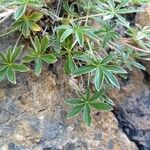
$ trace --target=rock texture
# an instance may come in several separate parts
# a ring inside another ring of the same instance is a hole
[[[150,4],[146,4],[148,5],[143,5],[142,7],[144,10],[144,12],[138,13],[136,16],[136,23],[140,24],[142,26],[150,26]]]
[[[57,78],[50,72],[44,70],[43,73],[38,79],[32,73],[24,75],[19,75],[18,79],[18,84],[14,86],[10,85],[5,81],[1,82],[0,87],[0,145],[1,145],[0,149],[5,150],[127,150],[131,149],[133,150],[137,150],[136,145],[128,139],[126,135],[118,128],[118,123],[115,117],[112,112],[106,113],[99,113],[95,112],[94,115],[93,125],[90,129],[84,125],[82,121],[81,116],[68,120],[66,118],[66,114],[68,110],[68,106],[65,105],[64,100],[72,95],[69,85],[66,84],[67,80],[62,75],[61,69],[60,73]],[[58,66],[57,66],[58,69],[63,68]]]
[[[150,105],[150,81],[144,79],[144,75],[139,71],[134,70],[131,74],[129,79],[128,82],[122,83],[122,87],[120,91],[114,90],[110,92],[110,96],[114,99],[116,104],[116,108],[114,111],[119,122],[119,127],[123,129],[130,139],[135,142],[140,150],[149,150],[150,148],[150,142],[149,144],[150,138],[150,111],[149,113]]]

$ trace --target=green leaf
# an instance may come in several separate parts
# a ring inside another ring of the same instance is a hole
[[[110,65],[108,66],[103,66],[106,68],[110,71],[114,73],[127,74],[127,71],[122,68],[116,66]]]
[[[26,39],[30,34],[30,31],[29,26],[25,23],[24,25],[23,23],[22,30],[21,29],[22,33]]]
[[[65,63],[64,70],[66,74],[70,74],[71,73],[76,69],[76,65],[71,55],[72,54],[68,54],[67,59]]]
[[[11,68],[7,68],[7,74],[6,75],[8,79],[11,83],[16,84],[16,77],[15,73]]]
[[[35,12],[37,13],[33,13],[30,18],[31,21],[36,22],[40,20],[43,16],[43,14],[41,13]]]
[[[6,53],[6,58],[8,63],[11,63],[12,54],[12,50],[11,46],[9,46]]]
[[[72,117],[76,115],[82,111],[84,107],[84,105],[80,105],[75,107],[68,113],[67,117]]]
[[[35,23],[31,22],[30,21],[29,26],[33,32],[34,31],[37,32],[37,31],[41,31],[42,28],[38,25]]]
[[[12,66],[13,70],[21,72],[26,72],[30,70],[30,69],[23,64],[13,64]]]
[[[80,105],[84,104],[84,101],[82,101],[78,99],[69,99],[65,101],[67,104],[74,105]]]
[[[91,106],[99,110],[106,111],[111,111],[113,108],[109,105],[105,103],[99,103],[95,102],[93,103],[94,102],[90,103]]]
[[[42,70],[42,60],[41,59],[37,59],[36,61],[35,59],[35,69],[34,69],[36,77],[37,76],[39,76]]]
[[[24,48],[24,45],[20,45],[22,46],[19,46],[13,50],[11,61],[12,62],[14,62],[20,54],[21,53],[23,48]]]
[[[89,31],[84,33],[86,34],[86,35],[94,40],[98,41],[99,38],[98,37],[96,34],[93,33],[95,32]]]
[[[84,41],[84,37],[82,32],[75,32],[76,39],[80,46],[83,47]]]
[[[23,62],[25,63],[30,62],[35,60],[36,56],[33,56],[29,54],[28,55],[24,57]]]
[[[113,101],[114,100],[112,100],[108,97],[105,95],[101,95],[101,96],[107,104],[112,105],[110,106],[114,106],[115,105]]]
[[[0,58],[6,63],[7,63],[7,59],[5,55],[0,51]]]
[[[96,71],[95,77],[94,80],[95,87],[97,91],[100,91],[101,87],[103,83],[104,78],[104,74],[102,70],[98,68]]]
[[[56,62],[57,60],[57,59],[54,55],[48,54],[44,54],[46,55],[42,55],[41,58],[41,59],[49,64],[52,64]]]
[[[3,80],[6,74],[7,70],[7,68],[6,68],[0,71],[0,81]]]
[[[112,53],[110,54],[103,59],[101,63],[104,64],[106,64],[110,62],[111,60],[112,62],[112,59],[116,56],[114,55],[116,54]]]
[[[20,5],[22,6],[18,6],[18,7],[14,14],[14,19],[17,20],[24,14],[26,9],[26,5]]]
[[[103,71],[105,75],[106,75],[110,82],[111,83],[118,88],[120,88],[119,82],[118,82],[116,78],[111,72],[104,68],[102,68]]]
[[[39,38],[36,36],[34,39],[34,45],[39,55],[41,52],[41,44]]]
[[[73,29],[67,29],[63,34],[60,39],[61,42],[64,42],[67,37],[73,33]]]
[[[90,112],[90,108],[88,104],[87,103],[84,107],[83,112],[83,119],[86,125],[89,126],[91,125],[91,119]]]
[[[0,64],[0,71],[4,70],[7,66],[6,64]]]
[[[74,73],[73,74],[78,76],[79,75],[80,75],[92,72],[96,70],[96,67],[92,65],[86,65],[88,66],[83,66],[74,71]]]
[[[45,52],[49,45],[49,37],[48,36],[44,36],[41,41],[41,48],[42,52]]]
[[[103,90],[99,91],[96,91],[90,100],[90,101],[94,101],[101,97],[101,96],[103,92]]]
[[[145,70],[147,69],[141,64],[136,62],[131,62],[130,64],[140,69]]]

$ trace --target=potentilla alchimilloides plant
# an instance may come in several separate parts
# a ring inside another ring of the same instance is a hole
[[[73,1],[69,0],[64,1],[62,6],[58,5],[56,9],[55,9],[50,1],[40,0],[3,0],[0,4],[0,23],[2,23],[11,16],[13,22],[8,30],[1,33],[0,37],[15,31],[19,31],[20,35],[15,45],[17,45],[21,38],[29,42],[24,46],[14,46],[14,48],[10,47],[7,49],[6,53],[0,52],[0,80],[2,80],[6,77],[11,83],[16,84],[16,73],[29,71],[27,65],[30,66],[31,71],[33,69],[36,76],[40,75],[42,71],[43,63],[49,64],[53,64],[57,61],[64,59],[64,65],[63,69],[65,74],[74,79],[77,88],[77,96],[74,98],[70,98],[64,102],[71,106],[71,110],[68,114],[68,118],[73,117],[79,114],[82,114],[84,123],[89,127],[92,123],[92,110],[103,111],[111,111],[114,106],[114,102],[106,95],[110,88],[121,88],[120,78],[127,78],[129,72],[136,67],[145,71],[145,67],[137,61],[140,59],[150,60],[149,56],[150,52],[150,26],[141,27],[139,24],[131,24],[129,18],[138,12],[144,11],[139,7],[143,4],[150,3],[146,0],[77,0]],[[20,53],[23,57],[17,60]],[[24,49],[24,53],[20,52]],[[21,41],[25,43],[24,40]],[[83,88],[80,87],[81,84]]]

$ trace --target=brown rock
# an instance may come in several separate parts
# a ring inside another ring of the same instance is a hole
[[[146,4],[148,5],[143,5],[142,7],[144,10],[144,12],[137,13],[136,18],[136,23],[141,25],[142,26],[150,26],[150,4]]]

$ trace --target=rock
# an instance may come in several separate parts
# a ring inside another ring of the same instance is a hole
[[[137,13],[136,18],[136,23],[141,25],[142,26],[150,26],[150,4],[146,4],[148,5],[143,5],[142,7],[144,10],[144,12]]]
[[[119,150],[117,149],[125,150],[130,149],[137,150],[136,145],[128,139],[126,135],[118,128],[118,124],[116,119],[112,112],[106,113],[100,113],[97,115],[96,111],[93,115],[94,117],[93,122],[93,126],[89,128],[85,126],[82,120],[82,116],[77,117],[69,120],[66,119],[68,108],[63,101],[68,97],[71,97],[72,93],[66,83],[66,79],[62,76],[61,71],[59,76],[57,82],[54,76],[49,72],[43,70],[43,74],[39,78],[35,78],[31,73],[23,75],[18,78],[18,84],[13,87],[4,87],[0,85],[0,91],[2,90],[5,96],[3,98],[0,102],[0,109],[7,112],[12,116],[4,120],[0,126],[1,137],[0,144],[3,145],[11,142],[20,147],[23,147],[23,150],[27,149],[31,150],[63,150],[61,149],[68,150],[89,150],[93,149],[95,150],[99,150],[100,148],[106,150]],[[15,150],[21,150],[16,148]],[[11,145],[12,148],[14,145]]]
[[[131,73],[130,78],[126,84],[122,84],[122,87],[120,91],[114,90],[110,91],[110,96],[115,100],[116,108],[114,112],[119,122],[119,127],[122,128],[129,138],[133,141],[138,145],[139,150],[149,150],[150,146],[150,142],[149,144],[150,138],[150,115],[149,111],[150,107],[150,85],[148,80],[145,80],[144,75],[139,71],[135,70]]]

